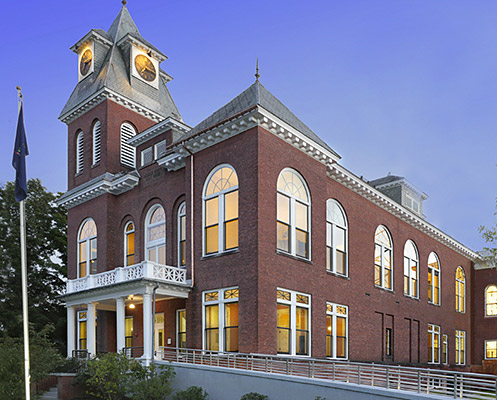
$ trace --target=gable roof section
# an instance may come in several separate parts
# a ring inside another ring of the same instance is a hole
[[[258,81],[257,81],[232,100],[195,126],[188,134],[186,138],[197,135],[199,133],[215,126],[237,115],[247,111],[257,105],[265,109],[299,131],[307,137],[338,157],[340,156],[332,149],[279,100]]]

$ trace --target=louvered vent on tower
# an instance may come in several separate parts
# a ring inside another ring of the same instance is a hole
[[[125,165],[132,168],[135,168],[135,148],[127,143],[129,139],[130,139],[136,135],[136,132],[132,125],[128,123],[124,123],[121,125],[120,144],[120,158],[121,164]]]
[[[77,136],[76,145],[76,173],[79,173],[83,171],[84,163],[84,142],[83,133],[84,132],[80,131]]]
[[[101,125],[100,121],[96,121],[96,122],[93,127],[93,164],[97,164],[100,160],[101,156]]]

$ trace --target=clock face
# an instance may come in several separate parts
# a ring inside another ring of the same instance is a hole
[[[154,81],[156,77],[156,70],[151,60],[145,55],[140,54],[135,57],[135,66],[137,71],[142,78],[147,81],[150,82]]]
[[[81,57],[80,64],[80,72],[82,76],[84,76],[89,72],[92,62],[93,57],[92,56],[92,52],[90,49],[86,49],[88,50],[85,50]]]

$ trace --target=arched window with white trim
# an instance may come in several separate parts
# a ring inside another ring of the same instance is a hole
[[[495,285],[489,285],[485,290],[485,315],[488,316],[497,316],[497,286]]]
[[[92,136],[93,140],[93,165],[94,165],[100,162],[101,156],[101,124],[99,120],[98,120],[94,123],[92,132],[93,132]]]
[[[132,125],[126,122],[121,125],[120,132],[120,162],[124,165],[135,169],[136,148],[128,144],[128,140],[132,138],[136,135],[136,131]]]
[[[84,167],[84,136],[82,131],[78,131],[80,132],[77,134],[76,143],[76,174],[77,174],[82,172]]]
[[[326,267],[328,271],[342,275],[348,276],[347,254],[348,244],[348,238],[347,221],[345,213],[341,205],[336,200],[330,199],[327,202],[326,240],[327,249],[326,258]]]
[[[305,258],[310,260],[310,210],[311,206],[310,195],[307,185],[301,175],[296,171],[289,168],[285,168],[281,172],[278,178],[277,185],[277,249],[280,251]]]
[[[78,235],[78,278],[83,278],[89,274],[93,274],[97,272],[97,228],[94,219],[88,218],[81,224]]]
[[[465,313],[465,275],[464,271],[462,267],[458,266],[456,270],[455,282],[456,288],[455,286],[456,302],[456,312]]]
[[[405,245],[404,250],[404,295],[415,298],[419,297],[418,293],[419,283],[419,259],[418,252],[416,246],[412,240],[408,240]]]
[[[441,299],[440,290],[441,270],[440,266],[440,262],[438,257],[436,253],[431,252],[428,258],[428,300],[431,304],[440,305],[440,297]]]
[[[206,180],[203,193],[204,217],[204,255],[219,253],[238,248],[238,222],[239,212],[238,189],[238,179],[235,169],[229,165],[225,164],[217,167],[211,172]]]
[[[125,251],[124,258],[124,266],[129,266],[135,264],[135,227],[133,222],[129,221],[125,226],[124,233],[124,247]]]
[[[178,209],[177,233],[178,247],[178,266],[183,267],[186,265],[186,202],[182,202]]]
[[[157,204],[151,207],[146,217],[145,236],[146,241],[145,246],[146,252],[145,256],[146,260],[165,265],[166,261],[166,227],[165,212],[163,207]]]
[[[375,231],[375,255],[374,259],[375,269],[375,286],[390,290],[392,289],[393,278],[392,274],[393,268],[393,245],[390,233],[386,227],[380,224]]]

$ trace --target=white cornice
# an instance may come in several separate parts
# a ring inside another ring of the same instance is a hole
[[[417,188],[412,184],[404,178],[403,178],[390,182],[378,185],[374,185],[376,189],[386,189],[392,187],[399,186],[397,185],[401,184],[407,188],[415,194],[424,200],[428,199],[428,195]]]
[[[142,144],[147,141],[156,137],[165,132],[166,130],[173,129],[182,133],[186,133],[192,128],[180,121],[174,119],[174,118],[169,117],[164,120],[156,124],[128,140],[128,144],[132,146],[136,147]]]
[[[128,32],[117,44],[118,47],[125,47],[130,44],[131,44],[139,48],[145,52],[150,52],[151,56],[158,60],[159,63],[166,60],[168,57],[157,49],[153,48],[149,45],[138,38],[129,33]]]
[[[94,30],[89,31],[87,34],[69,49],[78,54],[78,49],[87,42],[92,41],[92,40],[100,43],[108,47],[111,47],[113,43],[109,40],[104,37]]]
[[[426,221],[419,217],[409,210],[388,197],[359,178],[338,164],[334,163],[328,166],[328,175],[332,178],[388,212],[436,240],[473,261],[479,259],[479,255]]]
[[[106,173],[94,179],[67,192],[58,199],[57,204],[66,208],[69,209],[99,196],[106,193],[117,195],[121,194],[135,187],[139,182],[140,177],[136,171],[133,171],[122,175],[116,174]]]
[[[58,118],[63,122],[67,124],[71,123],[73,121],[107,99],[111,99],[116,103],[125,107],[153,121],[158,122],[164,120],[164,117],[149,109],[144,107],[138,103],[123,96],[107,88],[102,88],[95,93]]]

